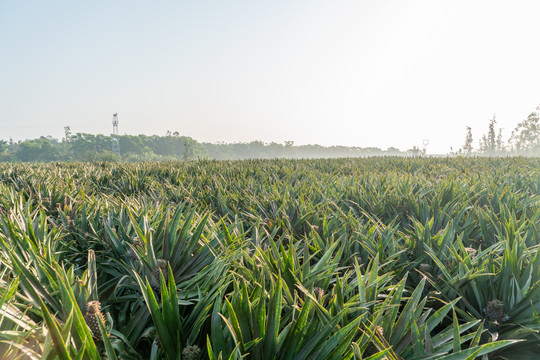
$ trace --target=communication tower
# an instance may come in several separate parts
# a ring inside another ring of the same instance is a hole
[[[113,126],[113,133],[111,137],[112,139],[112,152],[118,154],[120,154],[120,147],[118,131],[118,117],[117,113],[114,113],[112,122]]]

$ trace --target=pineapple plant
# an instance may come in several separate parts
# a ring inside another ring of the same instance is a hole
[[[107,358],[220,358],[347,358],[360,357],[419,358],[428,356],[461,358],[528,359],[537,357],[540,302],[538,239],[540,159],[373,159],[293,160],[223,162],[107,164],[0,164],[0,338],[0,358],[18,358],[24,351],[34,358],[51,358],[53,352],[67,358],[99,359],[108,350]],[[101,338],[99,322],[106,320],[97,299],[107,299],[109,325],[116,332],[110,347],[108,337]],[[161,274],[168,283],[169,263],[174,265],[176,283],[161,290]],[[92,266],[83,267],[86,254],[93,254]],[[98,346],[85,342],[90,332]],[[433,183],[443,169],[444,181]],[[43,211],[42,198],[49,207]]]

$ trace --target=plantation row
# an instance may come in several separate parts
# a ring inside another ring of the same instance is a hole
[[[535,359],[540,352],[540,158],[462,158],[438,159],[370,158],[366,159],[214,161],[115,164],[107,163],[6,164],[0,165],[0,358],[5,359],[414,359]]]

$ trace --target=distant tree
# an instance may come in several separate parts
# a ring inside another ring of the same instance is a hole
[[[465,143],[462,148],[463,153],[467,155],[469,155],[471,154],[473,150],[473,145],[472,147],[473,141],[472,131],[471,127],[467,126],[467,128],[466,126],[467,132],[465,140]]]
[[[0,140],[0,153],[8,152],[6,151],[9,149],[8,142],[3,140]]]
[[[122,154],[143,154],[149,152],[149,148],[144,145],[141,136],[123,135],[119,137],[120,147]]]
[[[496,135],[495,126],[496,122],[496,118],[495,113],[490,121],[488,129],[488,151],[491,152],[495,152],[496,148],[496,138],[495,140]]]
[[[72,135],[71,130],[69,126],[65,126],[64,129],[64,136],[62,139],[60,147],[60,155],[59,155],[63,160],[67,160],[71,159],[71,151],[70,144],[72,137]]]
[[[519,123],[512,133],[509,142],[512,149],[518,152],[531,153],[540,152],[540,114],[537,112],[532,112],[525,120]]]
[[[185,138],[184,141],[184,150],[185,148],[184,155],[184,160],[189,160],[194,158],[194,153],[193,144],[190,138]]]
[[[72,134],[69,126],[65,126],[64,128],[65,132],[65,136],[63,140],[67,142],[69,142],[71,139]]]
[[[389,147],[385,152],[391,155],[397,155],[401,153],[399,149],[394,147]]]
[[[406,153],[412,155],[410,156],[415,156],[419,157],[423,155],[423,151],[419,148],[419,146],[414,145],[412,148],[407,150]]]
[[[11,158],[10,147],[7,141],[1,140],[0,141],[0,162],[5,162],[10,161]]]
[[[71,137],[70,144],[70,149],[71,153],[76,160],[80,160],[85,161],[88,159],[88,154],[96,152],[99,153],[107,151],[110,151],[111,145],[111,137],[100,134],[96,135],[84,133],[77,133]]]
[[[36,160],[45,161],[54,161],[59,159],[59,153],[58,149],[50,139],[41,138],[40,145],[41,152]]]
[[[14,155],[17,151],[20,143],[20,140],[19,142],[15,142],[11,136],[9,139],[8,145],[9,143],[9,152]]]
[[[39,156],[41,152],[41,145],[33,141],[25,141],[20,143],[17,150],[16,154],[16,158],[21,161],[25,162],[34,161],[39,161]]]
[[[488,133],[483,135],[480,141],[480,150],[484,153],[490,155],[494,155],[497,150],[496,127],[495,129],[496,122],[496,118],[495,113],[489,123],[488,129]]]
[[[504,152],[505,150],[505,146],[504,144],[502,130],[504,129],[499,129],[499,130],[496,142],[496,151],[499,152]]]

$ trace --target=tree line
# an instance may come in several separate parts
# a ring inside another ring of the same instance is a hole
[[[221,160],[233,160],[259,158],[324,158],[378,156],[417,156],[423,153],[417,148],[413,148],[404,152],[392,147],[385,150],[374,147],[358,147],[309,145],[295,146],[293,141],[287,141],[283,144],[272,142],[253,141],[248,143],[201,143],[189,137],[180,136],[178,132],[168,132],[163,136],[132,135],[108,136],[100,134],[77,133],[72,135],[66,130],[66,136],[60,140],[49,136],[15,142],[0,140],[0,162],[101,161],[136,161],[159,160],[188,160],[202,158]],[[119,144],[120,153],[113,151],[113,142],[116,138]]]
[[[469,156],[473,155],[496,156],[518,155],[533,156],[540,156],[540,104],[529,116],[515,127],[510,136],[506,141],[503,139],[502,128],[496,129],[497,122],[495,114],[489,121],[487,133],[483,134],[479,141],[477,149],[473,145],[474,141],[471,127],[467,126],[464,144],[457,152],[458,155],[464,155]]]
[[[421,156],[426,153],[417,147],[404,151],[391,147],[385,150],[374,147],[356,147],[309,145],[295,146],[293,141],[287,141],[283,144],[272,142],[253,141],[248,143],[201,143],[187,136],[180,136],[179,132],[167,132],[164,136],[154,135],[110,135],[81,133],[71,134],[69,127],[65,127],[65,136],[60,140],[49,136],[15,142],[0,140],[0,162],[99,161],[188,160],[202,158],[221,160],[233,160],[259,158],[327,158],[381,156]],[[483,134],[475,149],[471,126],[467,127],[464,145],[457,151],[452,151],[451,155],[474,156],[511,156],[515,155],[540,156],[540,106],[516,126],[507,140],[503,139],[502,129],[498,129],[495,114],[489,121],[487,133]],[[113,151],[113,140],[118,141],[120,152]]]
[[[17,142],[0,140],[0,161],[22,162],[39,161],[118,161],[156,160],[160,159],[169,160],[190,159],[205,155],[204,147],[196,141],[188,137],[179,136],[177,133],[164,136],[131,135],[111,136],[100,134],[77,133],[73,135],[66,131],[66,136],[60,140],[49,136]],[[120,153],[113,151],[113,139],[117,139],[120,146]]]

